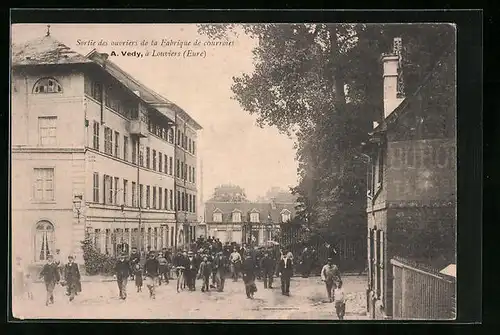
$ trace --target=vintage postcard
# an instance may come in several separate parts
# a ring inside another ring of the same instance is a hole
[[[47,24],[12,24],[11,29],[11,201],[12,314],[15,319],[168,319],[453,320],[456,314],[456,30],[452,24],[276,24]]]

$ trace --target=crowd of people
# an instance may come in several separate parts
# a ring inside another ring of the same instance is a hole
[[[212,289],[223,293],[226,278],[230,278],[235,282],[242,278],[247,299],[253,299],[257,289],[256,280],[262,280],[264,289],[272,289],[275,277],[280,277],[281,295],[290,296],[290,281],[297,266],[292,253],[277,246],[260,247],[244,244],[228,243],[222,244],[218,239],[210,237],[208,239],[200,238],[191,246],[194,250],[180,250],[174,254],[171,249],[164,248],[160,251],[148,250],[145,260],[136,248],[132,248],[130,254],[121,253],[118,258],[114,270],[118,288],[119,299],[127,300],[127,287],[129,279],[134,281],[137,292],[142,292],[143,284],[147,287],[150,299],[155,299],[157,286],[169,283],[171,279],[176,279],[178,292],[184,290],[197,291],[197,279],[201,280],[201,292],[208,292]],[[69,255],[67,264],[63,265],[60,260],[50,256],[39,274],[44,281],[47,294],[46,305],[54,303],[54,287],[59,283],[66,287],[66,292],[71,302],[81,290],[80,273],[73,257]],[[340,272],[331,257],[321,269],[321,278],[325,283],[329,302],[334,302],[340,320],[345,312],[345,303]],[[308,277],[315,265],[314,251],[309,252],[306,247],[297,260],[298,265],[302,267],[302,276]]]

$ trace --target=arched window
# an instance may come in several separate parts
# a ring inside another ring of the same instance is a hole
[[[54,226],[50,222],[46,221],[41,221],[36,224],[35,239],[35,261],[42,261],[46,260],[48,255],[52,254],[53,256],[55,249],[55,241]]]
[[[40,78],[35,84],[33,89],[33,93],[61,93],[62,91],[62,86],[53,78]]]

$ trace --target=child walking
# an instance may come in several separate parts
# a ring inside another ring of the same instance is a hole
[[[334,297],[336,313],[338,317],[339,321],[344,319],[345,311],[345,297],[342,282],[343,281],[339,280],[334,291]]]
[[[143,281],[143,277],[142,270],[140,263],[136,263],[134,266],[134,271],[135,283],[137,290],[137,292],[142,292]]]

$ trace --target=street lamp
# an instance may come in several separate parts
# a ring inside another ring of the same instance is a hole
[[[267,225],[268,235],[268,241],[271,240],[272,240],[272,235],[273,225],[272,218],[270,214],[268,214],[267,221],[268,221]]]
[[[74,210],[76,211],[78,222],[78,226],[80,223],[80,219],[81,209],[83,197],[80,193],[80,195],[75,195],[73,199],[73,204]],[[84,227],[84,231],[87,238],[88,233],[86,225],[86,222],[84,222],[85,226]]]

